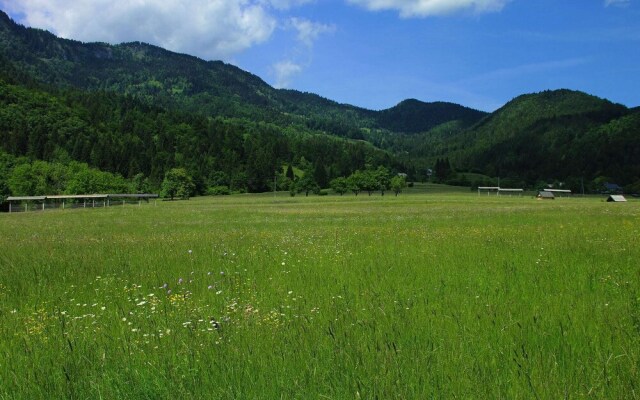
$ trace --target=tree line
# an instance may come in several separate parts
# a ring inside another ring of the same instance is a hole
[[[363,170],[357,170],[348,176],[341,176],[330,180],[328,186],[336,193],[340,195],[350,192],[357,196],[360,192],[367,192],[370,196],[375,192],[380,192],[383,197],[385,192],[391,190],[397,195],[407,186],[406,177],[403,173],[394,175],[384,166],[379,166],[375,169],[370,166]],[[322,194],[320,186],[317,179],[317,173],[309,167],[301,172],[301,176],[291,178],[285,175],[285,184],[288,184],[289,190],[292,196],[298,193],[304,193],[306,197],[311,193]],[[287,169],[289,175],[290,169]]]
[[[167,172],[180,167],[192,178],[193,194],[205,194],[217,191],[240,192],[261,192],[273,189],[273,179],[286,164],[302,170],[311,169],[319,185],[326,188],[331,179],[349,174],[368,165],[402,169],[392,156],[366,142],[335,137],[311,131],[303,126],[282,127],[264,122],[254,122],[244,119],[214,118],[150,106],[130,97],[104,92],[88,92],[14,83],[3,80],[0,73],[0,150],[33,164],[40,161],[57,166],[85,165],[87,169],[98,171],[121,177],[117,187],[122,187],[122,182],[145,181],[150,190],[160,191]],[[59,182],[72,182],[67,179],[58,179],[59,186],[47,185],[53,192],[66,192],[70,189]],[[25,172],[21,176],[29,182],[32,175]],[[12,194],[34,191],[20,189]],[[65,177],[76,174],[67,171]]]

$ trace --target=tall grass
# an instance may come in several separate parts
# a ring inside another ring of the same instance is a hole
[[[562,199],[544,203],[527,198],[497,198],[466,194],[434,195],[285,198],[262,196],[237,196],[164,203],[155,206],[0,215],[0,398],[317,398],[321,399],[370,398],[638,398],[640,377],[640,203],[609,204],[593,199]]]

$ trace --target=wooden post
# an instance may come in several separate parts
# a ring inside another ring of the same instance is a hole
[[[62,208],[64,211],[65,207],[65,202],[63,198],[62,204]]]
[[[13,212],[12,211],[12,203],[10,200],[9,205],[9,213]]]

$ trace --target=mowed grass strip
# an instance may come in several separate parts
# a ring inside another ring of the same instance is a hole
[[[390,196],[299,197],[235,196],[91,210],[71,210],[0,215],[0,398],[336,398],[557,398],[561,397],[638,398],[640,370],[640,203],[608,204],[596,199],[561,199],[549,201],[458,193]]]

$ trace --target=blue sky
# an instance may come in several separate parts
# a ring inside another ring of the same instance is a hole
[[[373,109],[389,108],[406,98],[416,98],[425,101],[449,101],[491,112],[520,94],[563,88],[579,90],[632,107],[640,105],[640,0],[255,0],[134,0],[113,2],[109,0],[0,0],[0,7],[21,24],[47,29],[58,35],[79,40],[116,43],[139,40],[206,59],[221,59],[257,75],[273,86],[311,92],[336,101]]]

